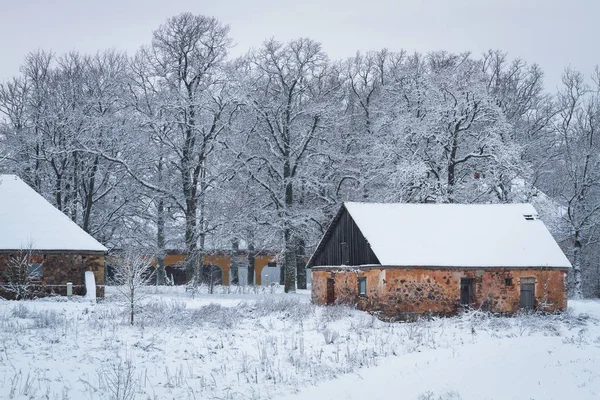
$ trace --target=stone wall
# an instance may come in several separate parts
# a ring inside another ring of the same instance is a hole
[[[31,263],[42,263],[42,274],[41,279],[32,282],[38,295],[56,294],[61,295],[66,295],[66,282],[73,282],[73,295],[85,295],[86,293],[84,276],[86,271],[93,271],[96,283],[96,293],[97,297],[104,297],[104,255],[96,253],[90,254],[45,252],[36,252],[29,256]],[[0,286],[2,282],[6,282],[6,273],[9,265],[11,257],[18,256],[18,252],[13,253],[9,252],[0,252]],[[9,293],[1,293],[2,289],[0,288],[0,295],[6,297],[11,297]]]
[[[534,278],[535,286],[535,307],[547,311],[565,310],[567,306],[567,296],[565,286],[566,269],[546,268],[467,268],[383,267],[334,267],[330,268],[315,268],[312,272],[312,302],[323,305],[327,303],[327,279],[334,279],[335,303],[355,305],[362,310],[378,312],[384,316],[407,317],[429,313],[439,315],[451,315],[458,312],[460,305],[460,292],[461,278],[472,278],[474,282],[473,307],[499,313],[514,313],[520,309],[520,278]],[[358,296],[358,281],[359,277],[366,277],[367,289],[366,296]]]

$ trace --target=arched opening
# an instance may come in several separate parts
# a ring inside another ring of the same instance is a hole
[[[185,268],[183,264],[173,264],[165,266],[165,270],[167,281],[171,282],[174,285],[185,285],[187,281]]]
[[[261,285],[265,286],[269,286],[274,283],[280,283],[280,275],[281,271],[280,265],[274,262],[270,262],[262,268],[261,273]]]
[[[202,269],[201,283],[209,285],[209,286],[220,285],[223,283],[223,272],[221,268],[216,265],[204,265]]]

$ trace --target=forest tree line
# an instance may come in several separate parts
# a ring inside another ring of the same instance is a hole
[[[478,55],[440,51],[424,54],[383,50],[361,53],[344,60],[330,60],[319,43],[305,37],[285,43],[270,39],[238,58],[229,55],[233,42],[227,26],[213,18],[186,13],[170,18],[153,33],[150,43],[131,56],[111,49],[91,55],[74,52],[59,55],[42,49],[26,56],[19,75],[0,85],[0,173],[15,173],[88,232],[113,250],[140,246],[159,258],[159,282],[164,282],[164,249],[175,248],[187,251],[186,269],[191,280],[199,275],[198,260],[210,249],[230,248],[242,242],[251,250],[278,249],[285,272],[286,291],[307,285],[305,271],[297,262],[313,249],[342,201],[462,203],[532,202],[573,263],[571,289],[573,297],[600,296],[600,252],[597,243],[600,218],[600,150],[600,71],[590,77],[566,68],[558,92],[545,90],[541,68],[497,50]]]

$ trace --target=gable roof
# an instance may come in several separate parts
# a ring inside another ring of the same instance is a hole
[[[570,263],[542,221],[537,218],[537,211],[529,204],[413,204],[391,203],[349,203],[342,204],[359,228],[382,265],[399,266],[480,267],[571,267]]]
[[[57,250],[68,251],[82,251],[105,252],[106,248],[50,203],[15,175],[0,175],[0,250],[24,250],[28,249],[53,251]]]

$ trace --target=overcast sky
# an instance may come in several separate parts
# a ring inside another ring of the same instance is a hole
[[[169,17],[185,11],[214,16],[231,27],[231,35],[236,44],[233,53],[238,56],[270,37],[283,41],[303,36],[320,41],[331,58],[346,58],[356,52],[383,48],[424,52],[441,49],[455,52],[468,51],[479,54],[488,49],[501,49],[516,57],[540,64],[546,74],[546,86],[552,90],[559,84],[562,70],[569,65],[588,74],[600,63],[599,28],[600,0],[320,0],[280,1],[177,0],[0,0],[0,82],[16,75],[24,57],[28,52],[41,48],[61,53],[73,50],[89,52],[113,48],[133,54],[138,47],[151,41],[151,33]]]

